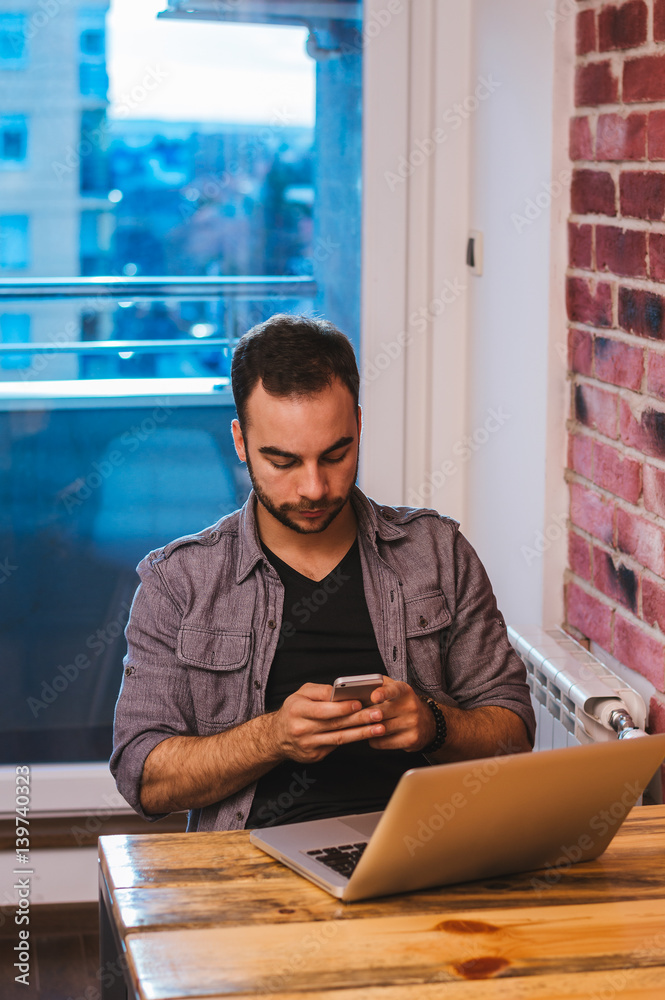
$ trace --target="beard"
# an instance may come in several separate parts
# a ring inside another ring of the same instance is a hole
[[[345,506],[351,495],[357,477],[358,467],[358,461],[351,485],[345,496],[317,502],[304,501],[299,504],[285,503],[278,505],[268,496],[257,481],[248,454],[246,454],[246,464],[251,483],[258,500],[271,515],[283,525],[300,534],[311,534],[324,532]],[[306,512],[315,510],[323,510],[327,512],[321,520],[309,526],[294,521],[290,515],[294,512]]]

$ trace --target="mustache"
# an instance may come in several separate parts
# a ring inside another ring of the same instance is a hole
[[[342,502],[343,498],[339,497],[332,500],[320,501],[315,503],[311,502],[307,504],[293,504],[285,503],[280,506],[280,510],[284,512],[296,512],[303,513],[315,511],[323,511],[333,509]]]

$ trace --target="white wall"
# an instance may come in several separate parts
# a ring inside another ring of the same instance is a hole
[[[403,330],[409,343],[364,390],[366,421],[361,485],[381,501],[431,506],[457,518],[488,568],[501,608],[511,622],[552,625],[561,621],[567,502],[564,478],[566,391],[564,282],[569,191],[567,132],[571,101],[574,18],[555,0],[405,0],[405,16],[396,17],[365,54],[370,86],[366,92],[363,347],[369,360]],[[484,274],[472,277],[464,264],[468,229],[480,230],[484,237]],[[406,160],[417,166],[390,193],[385,186],[385,174]],[[427,157],[412,157],[438,126],[444,134]],[[422,333],[410,318],[423,305],[428,312],[427,329]],[[447,286],[457,290],[441,310],[441,293]]]
[[[555,104],[555,37],[552,0],[475,0],[472,27],[473,76],[490,73],[501,86],[479,108],[472,122],[470,226],[484,233],[484,274],[471,279],[469,306],[469,432],[472,437],[478,428],[478,449],[468,463],[468,504],[463,526],[485,562],[504,612],[510,621],[552,623],[560,617],[561,572],[556,587],[547,588],[548,607],[543,611],[546,569],[564,548],[567,505],[563,483],[563,459],[565,379],[565,316],[563,312],[563,280],[552,288],[552,270],[558,257],[565,263],[565,240],[551,240],[551,226],[565,227],[569,196],[569,175],[565,158],[567,114]],[[487,423],[492,407],[499,412],[500,419]],[[548,394],[548,375],[555,380]],[[572,76],[563,84],[572,88]]]

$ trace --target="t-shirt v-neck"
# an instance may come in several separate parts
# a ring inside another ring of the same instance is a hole
[[[262,545],[264,553],[279,574],[285,590],[281,632],[266,687],[265,712],[278,711],[286,698],[308,682],[331,685],[337,676],[365,673],[387,673],[376,640],[365,597],[359,546],[357,538],[338,565],[320,581],[314,581],[300,573]],[[303,765],[287,759],[260,778],[247,825],[253,827],[382,809],[404,770],[429,763],[422,755],[398,750],[374,750],[366,740],[337,748],[319,763]]]

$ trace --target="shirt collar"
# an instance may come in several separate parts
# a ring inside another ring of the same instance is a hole
[[[358,487],[354,486],[350,497],[358,523],[358,535],[366,538],[376,550],[376,535],[383,541],[388,542],[404,537],[406,533],[404,528],[394,522],[399,515],[394,509],[380,506],[366,496]],[[239,549],[236,578],[236,582],[240,584],[260,561],[266,561],[261,545],[256,516],[256,495],[253,489],[240,511],[239,530]]]

